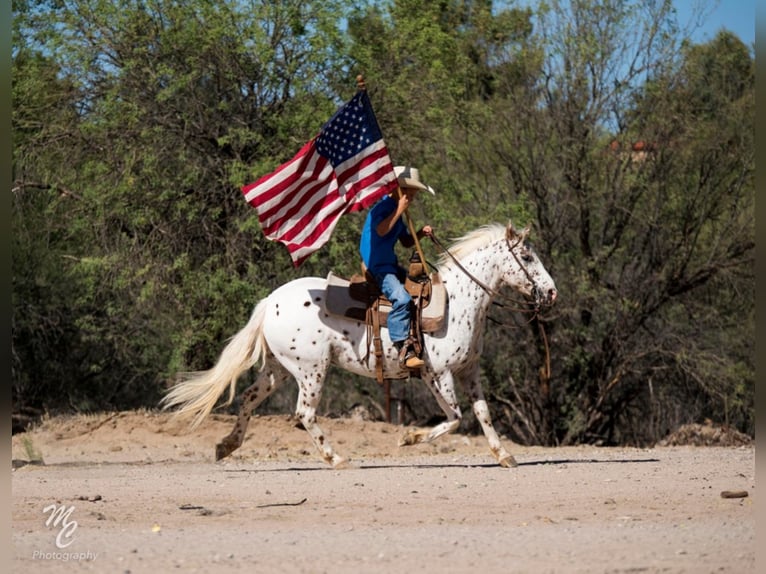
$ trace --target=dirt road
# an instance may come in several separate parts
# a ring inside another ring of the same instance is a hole
[[[36,429],[13,437],[12,509],[13,568],[20,572],[225,572],[290,573],[431,572],[594,573],[642,572],[743,573],[755,572],[755,447],[565,448],[528,448],[507,444],[520,466],[506,470],[494,464],[483,437],[451,435],[432,445],[398,448],[396,442],[403,429],[382,423],[344,419],[319,420],[340,453],[350,457],[357,467],[336,472],[322,463],[306,435],[287,417],[258,417],[253,420],[244,446],[228,460],[213,463],[213,445],[229,431],[232,418],[215,415],[193,434],[182,434],[157,413],[121,413],[49,420]],[[24,464],[39,458],[45,464]]]

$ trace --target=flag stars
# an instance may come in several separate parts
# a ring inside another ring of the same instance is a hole
[[[334,165],[342,163],[376,141],[379,137],[376,133],[374,121],[371,111],[366,108],[361,97],[358,97],[325,125],[317,140],[319,151],[327,156]]]
[[[246,201],[258,210],[259,221],[267,238],[285,243],[293,261],[297,265],[326,242],[329,235],[321,230],[332,230],[341,214],[363,208],[395,187],[396,180],[382,135],[365,92],[359,92],[325,124],[315,138],[302,148],[296,156],[277,170],[242,188]],[[322,166],[321,172],[300,174],[291,185],[283,189],[284,175],[297,171],[307,164]],[[368,165],[376,165],[376,178],[366,178],[363,185],[358,181],[351,183]],[[348,193],[356,183],[361,186]],[[334,171],[342,165],[342,172]],[[333,169],[327,169],[328,162]]]

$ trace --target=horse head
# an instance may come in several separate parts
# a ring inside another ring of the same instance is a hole
[[[537,255],[527,241],[530,230],[527,226],[520,232],[516,231],[509,220],[506,230],[505,241],[509,253],[507,266],[502,278],[502,281],[524,295],[533,299],[536,308],[552,306],[556,299],[557,293],[554,281]]]

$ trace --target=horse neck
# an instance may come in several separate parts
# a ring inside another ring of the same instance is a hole
[[[460,305],[475,306],[475,313],[483,315],[491,303],[494,297],[483,288],[488,287],[493,294],[499,287],[502,279],[502,270],[497,259],[499,255],[496,245],[490,244],[467,255],[460,260],[460,264],[472,277],[453,263],[442,275],[449,293],[455,295],[453,302]],[[479,281],[481,285],[472,279],[474,278]]]

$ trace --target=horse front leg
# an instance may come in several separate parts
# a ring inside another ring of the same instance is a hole
[[[480,382],[478,363],[474,363],[462,374],[462,378],[467,388],[468,393],[472,402],[473,411],[482,428],[484,434],[488,441],[490,450],[492,454],[501,466],[508,468],[514,467],[518,464],[513,456],[504,448],[492,423],[488,405],[485,399]]]
[[[220,460],[228,456],[242,445],[249,421],[255,408],[271,395],[289,375],[276,361],[266,365],[254,383],[243,392],[241,405],[232,431],[216,445],[216,461]]]
[[[399,446],[406,446],[426,442],[430,442],[445,434],[455,432],[459,427],[462,417],[461,411],[457,402],[453,376],[449,370],[438,376],[427,376],[424,380],[443,411],[447,416],[448,420],[430,429],[408,429],[398,442]]]

